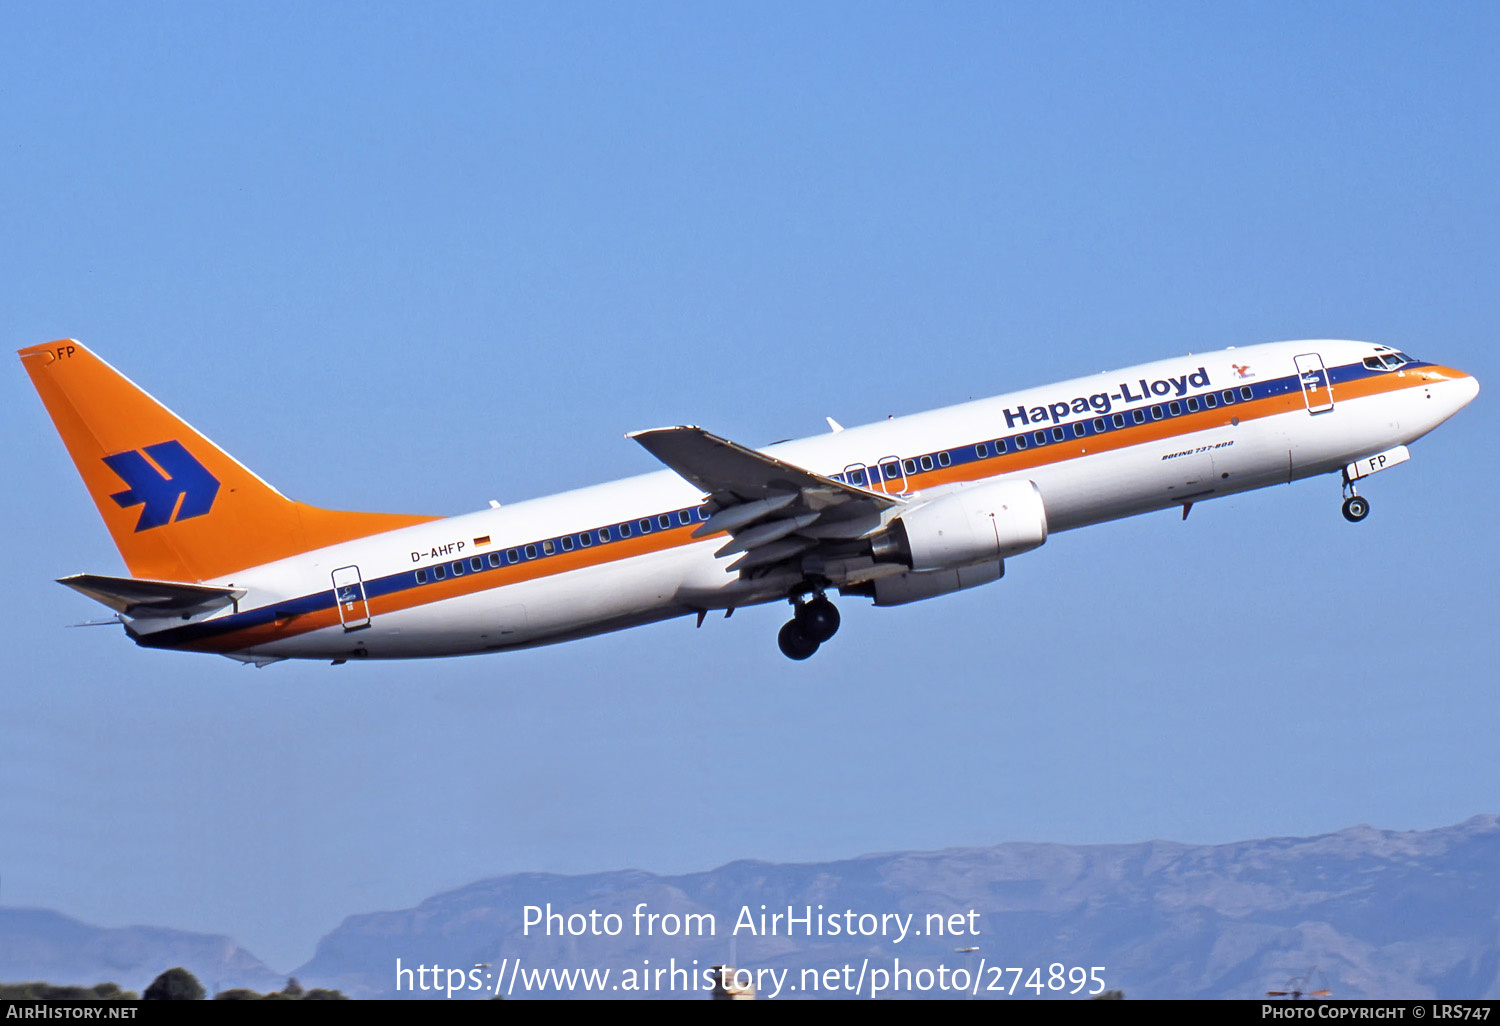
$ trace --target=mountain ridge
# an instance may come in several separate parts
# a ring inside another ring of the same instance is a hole
[[[1306,838],[1290,836],[1203,846],[1160,840],[1103,845],[1014,842],[922,852],[885,852],[814,864],[737,860],[707,871],[662,876],[636,869],[574,875],[530,873],[493,877],[436,894],[411,908],[349,916],[320,943],[312,959],[296,970],[299,977],[336,979],[352,993],[393,994],[390,973],[367,973],[359,966],[409,964],[469,965],[520,957],[541,966],[598,965],[623,970],[648,958],[698,958],[701,965],[730,958],[722,930],[710,940],[521,936],[521,908],[546,902],[568,912],[596,909],[628,916],[640,900],[656,912],[714,913],[721,928],[733,922],[735,908],[829,903],[877,912],[982,909],[986,926],[978,945],[1003,937],[1007,965],[1087,962],[1119,966],[1123,975],[1109,982],[1141,997],[1254,997],[1317,964],[1343,997],[1495,996],[1500,993],[1500,815],[1481,814],[1449,827],[1428,831],[1387,831],[1364,824]],[[952,951],[845,940],[738,937],[737,961],[794,969],[901,955],[935,964]]]
[[[489,877],[432,895],[411,907],[350,914],[320,940],[311,959],[290,972],[307,986],[336,987],[353,996],[428,996],[396,991],[395,963],[465,969],[518,959],[531,968],[601,968],[618,974],[669,961],[703,967],[721,962],[800,973],[853,964],[957,968],[964,959],[955,948],[978,946],[971,958],[1009,967],[1106,966],[1106,983],[1132,997],[1260,997],[1315,966],[1338,998],[1500,998],[1500,815],[1482,813],[1451,826],[1424,831],[1390,831],[1363,824],[1309,837],[1284,836],[1204,846],[1158,839],[1095,846],[1025,841],[924,851],[880,852],[821,862],[782,863],[742,858],[708,870],[665,875],[634,868],[583,874],[525,872]],[[207,984],[273,989],[285,979],[226,937],[151,927],[96,928],[47,910],[0,909],[0,979],[92,984],[109,978],[136,990],[163,968],[183,963]],[[890,936],[767,936],[733,927],[764,910],[911,917],[912,932],[898,940]],[[550,905],[558,914],[617,913],[622,927],[617,936],[526,933],[523,909]],[[648,914],[712,916],[713,936],[636,935],[633,913],[643,902]],[[927,916],[964,914],[972,909],[979,936],[926,935]]]

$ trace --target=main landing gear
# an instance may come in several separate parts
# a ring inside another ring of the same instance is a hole
[[[778,644],[783,654],[794,660],[805,660],[815,653],[822,643],[832,638],[839,628],[841,619],[837,609],[824,595],[821,590],[813,590],[810,597],[806,592],[792,596],[794,611],[793,619],[784,624],[778,635]]]

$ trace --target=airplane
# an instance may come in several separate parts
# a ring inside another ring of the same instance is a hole
[[[20,349],[19,354],[131,575],[75,574],[59,582],[106,605],[138,646],[220,654],[258,666],[290,658],[331,660],[451,656],[536,647],[674,618],[787,601],[793,610],[777,639],[789,659],[806,660],[833,637],[841,622],[830,592],[897,606],[997,581],[1008,559],[1039,548],[1052,533],[1179,506],[1184,517],[1201,501],[1318,475],[1341,474],[1344,518],[1359,523],[1371,509],[1358,483],[1409,459],[1408,447],[1476,398],[1476,378],[1380,344],[1340,340],[1277,342],[1171,359],[850,428],[754,449],[689,425],[629,433],[667,470],[452,517],[332,511],[289,500],[74,339]]]

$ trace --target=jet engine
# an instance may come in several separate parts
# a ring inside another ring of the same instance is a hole
[[[878,561],[905,564],[909,572],[877,579],[857,590],[874,598],[877,605],[898,605],[991,582],[1003,575],[1003,559],[1038,547],[1045,542],[1048,531],[1046,512],[1036,484],[1028,480],[1012,480],[965,486],[905,511],[871,539],[872,553]]]

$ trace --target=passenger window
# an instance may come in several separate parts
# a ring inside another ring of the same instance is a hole
[[[445,569],[443,565],[439,564],[432,567],[433,581],[440,581],[444,579],[445,575]]]
[[[1170,402],[1169,409],[1172,416],[1179,416],[1182,412],[1182,405],[1177,401],[1175,400]]]
[[[1040,446],[1045,444],[1047,440],[1047,436],[1045,431],[1038,431],[1034,433],[1033,438],[1036,444]]]
[[[1007,445],[1005,439],[999,439],[994,442],[994,446],[995,454],[998,455],[1005,453],[1007,450]]]
[[[631,527],[629,523],[621,523],[617,528],[618,536],[622,539],[630,537],[631,531]]]
[[[1025,435],[1017,435],[1014,440],[1016,449],[1018,450],[1024,450],[1027,446],[1027,439]]]
[[[593,535],[589,532],[585,531],[578,536],[580,545],[583,547],[591,547],[593,540]]]
[[[470,569],[475,572],[481,572],[484,567],[483,561],[480,557],[476,556],[471,558],[470,563]]]
[[[502,564],[500,553],[493,553],[488,554],[488,560],[490,568],[499,568]]]
[[[894,480],[901,476],[901,467],[899,463],[894,461],[883,464],[882,468],[885,480]]]
[[[451,571],[454,577],[462,575],[464,571],[464,566],[462,561],[454,561],[451,565]]]
[[[1125,419],[1123,413],[1114,413],[1111,419],[1115,428],[1123,428],[1125,425]]]
[[[638,525],[641,533],[644,534],[650,533],[652,527],[651,522],[648,518],[644,518],[638,521]]]
[[[518,563],[520,559],[519,553],[517,549],[513,548],[507,550],[506,557],[508,562],[512,564]]]
[[[1132,412],[1133,421],[1137,424],[1143,424],[1146,419],[1145,410],[1137,409]]]
[[[976,457],[980,459],[984,459],[988,457],[989,453],[987,443],[980,443],[975,445],[974,449]]]
[[[907,475],[914,475],[917,471],[917,462],[913,459],[905,459],[903,462],[903,466]]]
[[[547,540],[542,543],[543,554],[549,556],[556,553],[555,543],[551,540]]]
[[[1251,386],[1242,386],[1239,391],[1241,396],[1244,400],[1249,401],[1253,399],[1253,392]]]
[[[919,460],[922,471],[931,471],[934,467],[934,465],[932,457],[928,455],[922,455]]]
[[[669,514],[662,514],[657,517],[657,522],[660,529],[665,530],[670,529],[671,525],[671,519]]]
[[[937,456],[938,465],[945,468],[951,464],[951,457],[947,451],[942,451]]]
[[[560,544],[562,551],[571,551],[574,547],[574,542],[572,536],[565,536],[560,539]]]
[[[689,525],[691,518],[690,512],[683,510],[677,513],[678,524],[681,526]]]
[[[1056,441],[1063,441],[1065,437],[1065,433],[1063,428],[1059,426],[1052,429],[1052,438]]]
[[[1106,429],[1106,424],[1103,418],[1095,418],[1092,423],[1093,429],[1095,433],[1103,433]]]
[[[864,486],[865,482],[864,474],[863,470],[854,470],[850,474],[853,484],[860,487]]]
[[[1087,432],[1087,425],[1081,421],[1073,425],[1073,435],[1078,438],[1084,437]]]
[[[1152,406],[1150,411],[1152,419],[1158,420],[1163,418],[1164,414],[1163,408],[1160,405]]]
[[[608,543],[611,539],[610,530],[607,528],[597,530],[597,537],[601,544]]]
[[[1189,412],[1195,412],[1199,411],[1200,407],[1198,399],[1195,396],[1186,400],[1186,407]]]
[[[697,518],[701,521],[707,521],[711,515],[705,506],[701,506],[696,509]]]
[[[524,547],[525,556],[529,561],[538,558],[538,552],[536,544],[529,544]]]
[[[1224,390],[1221,394],[1223,401],[1226,405],[1233,404],[1235,400],[1235,396],[1233,390]]]
[[[427,583],[428,577],[426,569],[420,569],[416,571],[415,576],[416,584],[421,585]]]
[[[1206,407],[1210,409],[1214,408],[1217,404],[1216,398],[1214,394],[1210,393],[1203,396],[1203,402]]]

